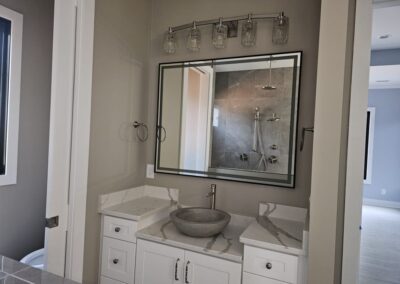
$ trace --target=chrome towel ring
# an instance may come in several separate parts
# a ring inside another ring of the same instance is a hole
[[[148,128],[146,124],[141,122],[135,121],[134,120],[133,126],[136,130],[136,135],[139,140],[139,141],[143,142],[147,141],[148,137]]]

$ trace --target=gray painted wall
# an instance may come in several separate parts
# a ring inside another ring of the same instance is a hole
[[[84,268],[83,283],[88,284],[97,283],[99,259],[100,233],[100,216],[97,212],[98,200],[99,195],[144,184],[145,144],[138,141],[132,125],[133,120],[144,121],[146,117],[144,112],[146,104],[145,96],[149,37],[149,19],[151,2],[146,0],[121,0],[117,1],[103,0],[97,0],[95,14],[94,59],[90,144],[86,222]]]
[[[371,66],[384,65],[393,65],[400,64],[400,49],[389,49],[385,50],[376,50],[371,52]]]
[[[53,0],[34,1],[30,0],[0,0],[0,4],[24,15],[23,36],[21,94],[19,136],[17,185],[0,187],[0,254],[19,259],[30,252],[43,247],[44,239],[44,226],[46,195],[49,130],[52,44],[53,18]]]
[[[369,185],[364,185],[364,198],[389,201],[400,202],[400,89],[383,89],[381,90],[370,90],[369,95],[369,107],[376,107],[375,120],[374,145],[373,154],[372,183]],[[386,194],[382,194],[381,189],[386,189]]]
[[[206,0],[202,1],[186,0],[153,0],[151,35],[151,49],[149,71],[148,113],[148,124],[150,128],[150,136],[147,149],[147,163],[154,163],[154,143],[157,99],[158,69],[158,63],[162,62],[224,57],[300,50],[304,51],[300,96],[300,108],[299,127],[314,125],[314,114],[319,27],[320,11],[320,0],[291,1],[287,0],[251,0],[247,1],[237,0]],[[161,174],[156,174],[156,179],[146,179],[147,184],[162,185],[181,189],[181,201],[190,205],[204,205],[208,204],[205,196],[211,183],[216,183],[218,189],[217,206],[231,212],[248,215],[256,215],[259,201],[268,201],[303,207],[308,207],[310,191],[311,173],[312,136],[308,136],[304,151],[298,152],[297,161],[297,177],[295,190],[289,189],[243,183]],[[246,14],[250,12],[274,12],[283,10],[290,18],[290,31],[288,44],[281,46],[271,44],[271,22],[260,21],[258,27],[258,40],[256,46],[252,48],[243,48],[240,44],[240,37],[229,40],[227,49],[221,50],[215,50],[211,44],[210,30],[203,30],[202,39],[202,47],[200,53],[191,53],[185,50],[184,40],[186,32],[179,33],[179,47],[175,55],[165,55],[162,50],[162,41],[164,34],[168,27],[185,23],[198,19],[205,19]]]

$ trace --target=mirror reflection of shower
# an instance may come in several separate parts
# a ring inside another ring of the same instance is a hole
[[[269,59],[269,81],[267,85],[262,86],[262,89],[265,90],[276,90],[276,85],[275,87],[272,83],[272,56],[270,56]]]
[[[265,152],[262,131],[262,126],[261,124],[262,120],[259,106],[254,109],[255,113],[254,115],[253,136],[252,151],[260,155],[259,156],[255,170],[260,171],[267,171],[268,167],[268,163],[273,164],[278,163],[278,157],[274,155],[267,157]],[[276,113],[272,113],[271,117],[266,119],[267,122],[275,122],[280,120]],[[278,146],[274,144],[270,146],[270,150],[277,150]]]
[[[253,135],[253,139],[252,150],[260,155],[256,168],[256,170],[261,170],[266,171],[268,167],[268,164],[267,159],[265,153],[263,140],[261,130],[261,117],[260,108],[256,106],[255,111],[254,122]]]

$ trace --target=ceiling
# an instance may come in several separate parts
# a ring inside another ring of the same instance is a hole
[[[385,65],[381,66],[370,66],[370,82],[369,89],[389,89],[400,88],[400,65]]]
[[[389,1],[374,1],[373,21],[372,36],[372,50],[391,49],[400,48],[400,1],[394,0]],[[381,40],[380,37],[385,37]]]

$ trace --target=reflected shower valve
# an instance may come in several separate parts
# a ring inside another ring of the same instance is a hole
[[[241,153],[243,154],[239,154],[241,155],[239,156],[241,161],[248,161],[248,155],[245,153]]]
[[[274,155],[272,155],[268,157],[268,162],[272,164],[274,164],[278,162],[278,157]]]

